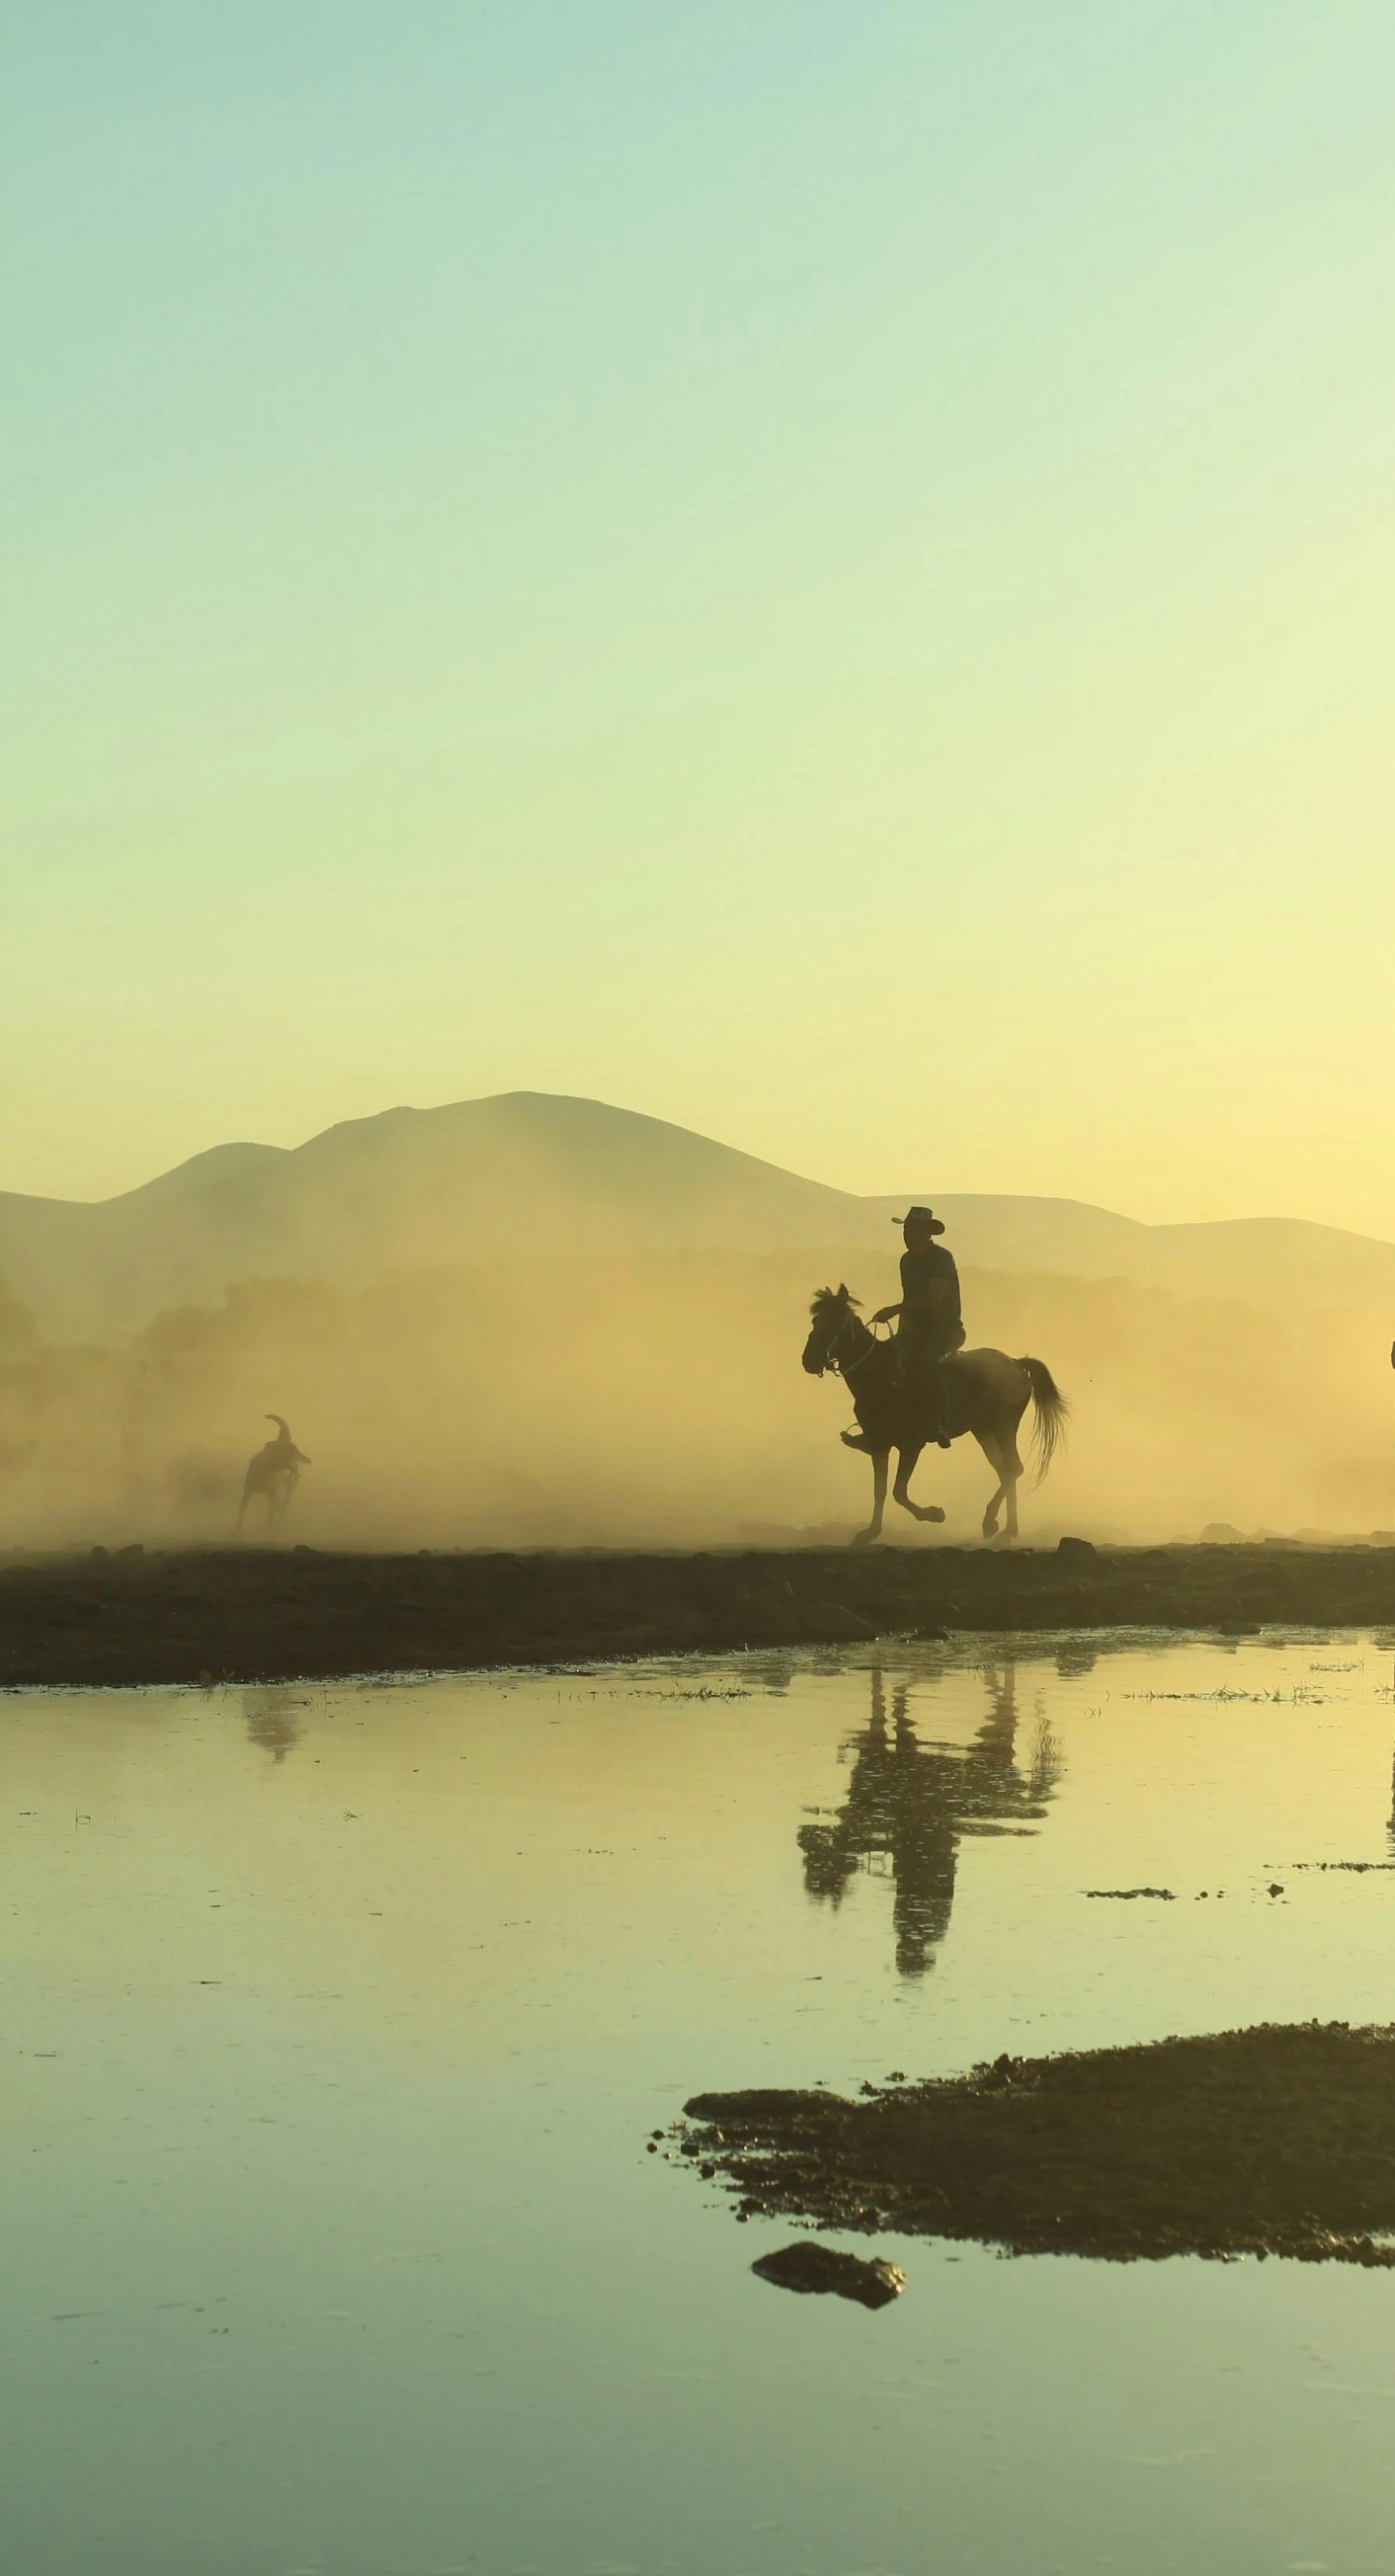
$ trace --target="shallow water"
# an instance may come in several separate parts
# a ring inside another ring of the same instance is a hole
[[[777,2291],[748,2270],[790,2227],[737,2223],[716,2189],[645,2149],[698,2089],[953,2071],[987,2057],[1275,2020],[1395,2018],[1395,1873],[1317,1867],[1391,1861],[1393,1699],[1387,1638],[989,1643],[357,1688],[12,1697],[0,1702],[0,1829],[5,1891],[0,2566],[32,2576],[447,2576],[622,2576],[857,2576],[1119,2569],[1395,2571],[1395,2276],[1276,2263],[1108,2266],[882,2237],[908,2288],[881,2313]],[[1141,1886],[1175,1893],[1123,1903],[1084,1892]]]

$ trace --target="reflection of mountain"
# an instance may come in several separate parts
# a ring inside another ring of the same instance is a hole
[[[304,1704],[303,1698],[282,1685],[248,1688],[243,1693],[243,1710],[250,1740],[270,1753],[278,1765],[300,1740],[301,1728],[297,1712]]]
[[[888,1860],[893,1881],[897,1965],[903,1975],[922,1975],[949,1927],[960,1837],[1015,1833],[1041,1817],[1060,1771],[1050,1736],[1040,1733],[1030,1770],[1024,1775],[1016,1764],[1015,1666],[985,1672],[991,1712],[967,1752],[919,1744],[908,1715],[908,1686],[896,1684],[888,1728],[884,1673],[877,1667],[872,1672],[870,1726],[849,1740],[853,1761],[848,1796],[833,1823],[804,1826],[798,1835],[809,1893],[837,1904],[859,1869],[872,1871]]]

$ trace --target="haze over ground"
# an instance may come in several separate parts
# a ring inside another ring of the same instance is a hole
[[[853,1198],[671,1126],[589,1101],[523,1094],[343,1124],[295,1151],[232,1143],[105,1205],[0,1199],[0,1272],[21,1296],[0,1302],[0,1542],[227,1538],[244,1460],[269,1406],[290,1417],[313,1462],[295,1506],[294,1535],[347,1544],[703,1543],[849,1536],[866,1506],[866,1467],[838,1444],[849,1400],[835,1380],[813,1383],[798,1366],[811,1290],[845,1276],[871,1306],[896,1294],[897,1237],[888,1201]],[[969,1340],[1045,1357],[1074,1403],[1072,1439],[1045,1492],[1026,1503],[1025,1533],[1167,1537],[1215,1522],[1366,1529],[1395,1521],[1384,1347],[1395,1293],[1395,1246],[1297,1223],[1151,1229],[1070,1201],[941,1198],[964,1275]],[[974,1538],[992,1481],[976,1449],[925,1458],[917,1491],[946,1505],[948,1539]],[[890,1537],[921,1535],[894,1517]]]

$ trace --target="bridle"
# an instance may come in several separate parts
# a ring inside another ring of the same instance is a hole
[[[860,1320],[849,1307],[824,1350],[824,1365],[848,1382],[867,1363],[876,1351],[884,1346],[877,1341],[874,1329],[867,1327],[871,1335],[868,1347],[851,1360],[839,1360],[835,1355],[839,1343],[850,1326],[857,1324]]]

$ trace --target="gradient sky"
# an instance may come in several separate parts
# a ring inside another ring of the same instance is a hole
[[[1386,0],[703,0],[238,0],[220,10],[176,0],[10,0],[3,89],[7,732],[0,1187],[104,1196],[227,1136],[291,1143],[338,1118],[518,1087],[585,1092],[681,1121],[844,1187],[1043,1190],[1158,1218],[1292,1212],[1395,1236],[1391,639],[1395,576],[1395,17]]]

